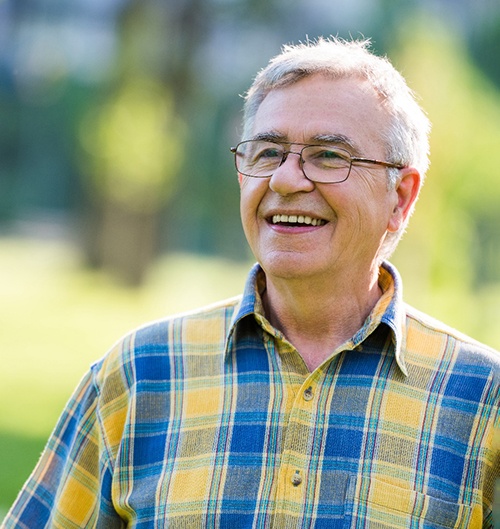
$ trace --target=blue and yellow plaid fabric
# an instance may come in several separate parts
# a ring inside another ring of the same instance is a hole
[[[103,360],[94,365],[69,402],[37,466],[4,522],[4,528],[224,528],[327,529],[344,528],[469,528],[492,527],[491,511],[494,482],[499,473],[498,445],[493,440],[498,427],[500,355],[404,305],[399,278],[394,268],[387,264],[381,269],[380,280],[384,295],[360,331],[311,374],[294,348],[264,317],[259,294],[265,282],[258,265],[252,270],[243,297],[141,328],[120,341]]]

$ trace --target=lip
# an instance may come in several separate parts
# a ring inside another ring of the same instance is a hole
[[[291,226],[283,224],[268,224],[273,233],[278,234],[286,235],[290,235],[312,234],[312,233],[322,229],[325,225],[321,226],[303,225],[299,225]]]

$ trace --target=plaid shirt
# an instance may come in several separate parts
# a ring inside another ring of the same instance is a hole
[[[384,294],[356,336],[335,351],[311,374],[293,346],[265,320],[259,293],[265,280],[258,266],[251,272],[243,297],[144,327],[124,338],[86,375],[68,404],[36,468],[4,522],[4,528],[223,528],[228,529],[251,528],[469,528],[492,527],[491,511],[494,482],[499,473],[498,452],[493,436],[498,423],[500,355],[404,305],[401,298],[400,280],[395,269],[385,263],[379,278]]]

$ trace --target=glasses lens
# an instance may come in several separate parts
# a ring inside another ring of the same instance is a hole
[[[341,149],[324,146],[309,145],[303,148],[301,152],[303,161],[302,168],[305,176],[311,181],[323,183],[336,183],[343,182],[348,178],[351,166],[351,159],[348,152]],[[235,161],[238,172],[247,176],[262,178],[271,177],[281,164],[283,160],[285,149],[281,144],[262,140],[249,140],[240,143],[237,147],[235,153]]]
[[[349,153],[341,149],[324,146],[306,146],[302,152],[304,174],[312,181],[323,183],[337,183],[345,181],[349,175],[351,165],[351,161]]]
[[[280,145],[272,142],[256,140],[249,140],[239,144],[235,153],[236,166],[238,171],[244,175],[256,177],[270,177],[279,166],[283,158],[284,148]]]

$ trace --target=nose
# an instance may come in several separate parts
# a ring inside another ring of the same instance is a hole
[[[283,196],[289,195],[294,193],[303,192],[310,192],[314,190],[315,186],[313,182],[307,179],[302,169],[301,154],[290,151],[285,154],[282,162],[270,178],[269,186],[271,190]]]

